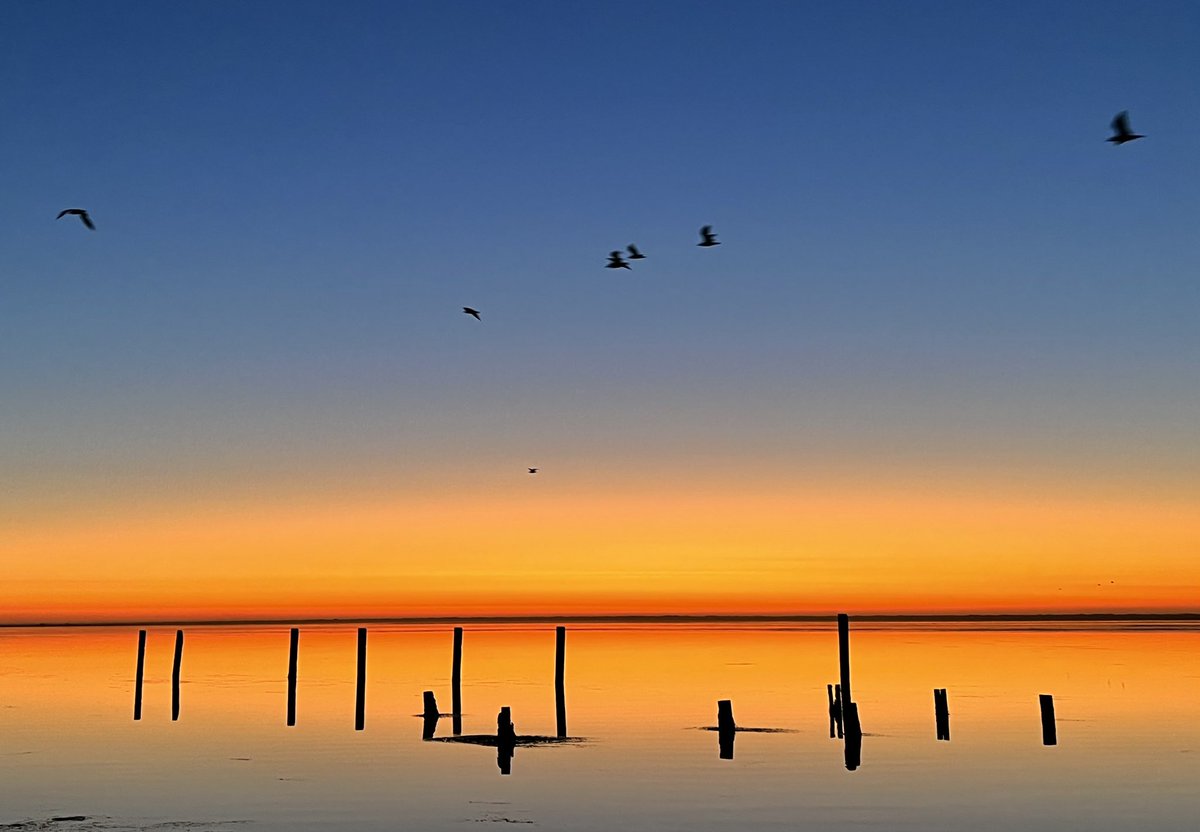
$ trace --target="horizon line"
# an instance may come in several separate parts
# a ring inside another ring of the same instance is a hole
[[[0,622],[0,629],[179,626],[314,625],[354,624],[510,624],[563,623],[813,623],[836,622],[838,613],[823,614],[737,614],[544,615],[337,617],[327,618],[158,619],[152,620],[34,622],[30,623]],[[977,613],[955,614],[850,614],[851,619],[862,622],[897,623],[1110,622],[1200,622],[1200,612],[1179,613]]]

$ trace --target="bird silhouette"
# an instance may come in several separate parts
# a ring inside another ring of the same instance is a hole
[[[1115,135],[1107,139],[1107,141],[1118,145],[1144,137],[1144,135],[1133,133],[1129,125],[1128,111],[1122,111],[1115,116],[1110,125],[1114,131]]]
[[[630,260],[637,260],[644,259],[647,257],[639,251],[636,245],[630,243],[627,247]]]
[[[95,230],[95,226],[92,221],[86,209],[70,208],[62,211],[57,215],[56,219],[60,219],[64,216],[69,215],[77,215],[85,226],[90,230]]]
[[[539,470],[538,468],[531,467],[529,468],[528,469],[528,473],[531,474],[537,474]]]
[[[473,316],[476,320],[481,320],[481,316],[479,311],[475,309],[470,307],[464,306],[462,311],[466,314]]]
[[[719,245],[721,244],[715,239],[716,235],[712,230],[712,225],[705,225],[700,230],[700,234],[702,238],[702,241],[696,245],[703,247],[709,247]]]
[[[609,260],[605,267],[613,269],[620,268],[631,269],[631,266],[623,259],[620,251],[612,251],[609,256]]]

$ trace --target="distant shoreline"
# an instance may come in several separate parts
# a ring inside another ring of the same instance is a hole
[[[835,623],[836,614],[819,615],[549,615],[527,616],[469,616],[457,617],[439,616],[247,619],[173,619],[85,622],[0,623],[0,629],[20,629],[181,626],[287,626],[310,625],[471,624],[734,624]],[[851,615],[853,621],[864,623],[1169,623],[1200,622],[1200,612],[1192,613],[1135,613],[959,614],[897,615],[877,614]]]

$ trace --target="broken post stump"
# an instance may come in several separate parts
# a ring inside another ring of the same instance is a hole
[[[733,715],[731,700],[718,700],[718,723],[719,755],[720,759],[733,759],[734,749],[734,742],[736,735],[736,726]]]
[[[950,737],[948,702],[946,689],[934,689],[936,737],[938,741],[949,741]]]
[[[1056,727],[1053,698],[1052,694],[1040,694],[1039,697],[1041,714],[1043,745],[1048,746],[1053,746],[1057,744]]]

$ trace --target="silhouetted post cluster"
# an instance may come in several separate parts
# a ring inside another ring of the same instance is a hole
[[[1048,746],[1057,745],[1056,725],[1053,698],[1052,694],[1039,694],[1041,716],[1043,745]]]
[[[719,759],[734,759],[734,743],[736,735],[736,725],[733,714],[731,700],[718,700],[718,721]]]
[[[136,666],[134,712],[133,718],[136,721],[141,719],[142,711],[144,668],[146,640],[147,633],[144,629],[139,631],[137,662]]]
[[[299,632],[298,628],[291,628],[290,633],[289,664],[287,680],[288,684],[286,725],[290,727],[296,725],[296,691],[298,668],[298,648]]]
[[[180,708],[180,677],[184,638],[184,630],[177,630],[175,643],[172,680],[172,721],[178,721]]]
[[[367,639],[367,628],[358,628],[357,653],[356,707],[355,716],[355,730],[360,731],[364,729],[365,723],[365,697],[366,675]]]
[[[555,693],[556,699],[556,710],[557,736],[561,738],[567,737],[567,724],[565,694],[565,652],[566,630],[565,626],[557,626],[556,631]]]
[[[950,736],[948,702],[946,689],[933,689],[935,709],[936,735],[937,740],[942,741],[950,741]]]
[[[453,650],[451,683],[452,687],[452,729],[455,736],[461,735],[462,729],[461,665],[462,661],[463,627],[455,627],[453,633]]]
[[[841,692],[841,684],[828,684],[827,689],[830,738],[843,739],[843,730]]]

